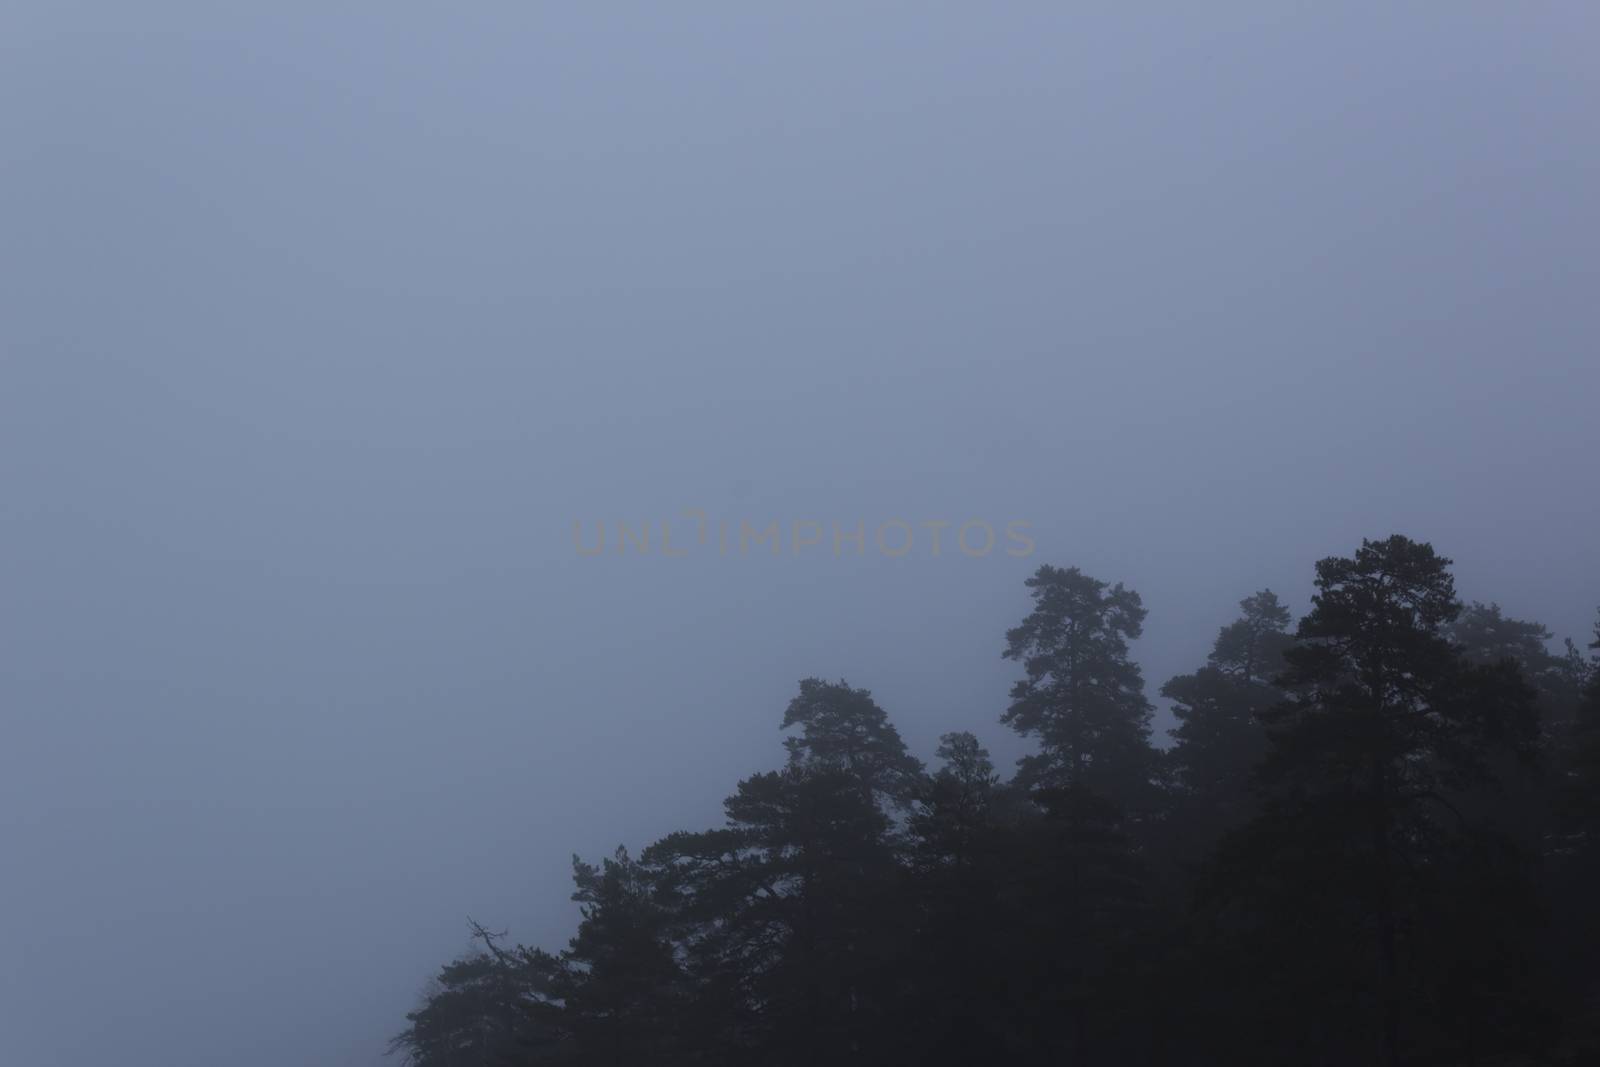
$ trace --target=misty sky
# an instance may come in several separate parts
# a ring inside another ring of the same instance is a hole
[[[1302,610],[1315,560],[1397,531],[1455,558],[1460,591],[1585,639],[1599,598],[1600,15],[1590,4],[1186,5],[1136,15],[1113,5],[743,4],[99,4],[11,1],[0,16],[0,1063],[21,1067],[373,1065],[436,966],[467,946],[467,916],[557,950],[573,928],[568,859],[715,823],[736,779],[781,761],[777,723],[798,679],[813,673],[871,688],[924,759],[944,730],[974,728],[1007,765],[1025,749],[996,723],[1017,669],[998,654],[1027,607],[1023,578],[1046,560],[1133,585],[1151,612],[1137,651],[1149,688],[1199,662],[1241,596],[1269,585]],[[675,520],[688,508],[737,523],[823,522],[823,546],[784,554],[578,555],[572,523]],[[887,520],[1031,522],[1033,556],[927,551],[884,557],[870,531]],[[834,556],[830,526],[868,526],[868,552]]]

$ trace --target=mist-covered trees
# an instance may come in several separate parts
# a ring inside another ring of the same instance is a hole
[[[1562,1051],[1572,1056],[1571,1062],[1600,1062],[1600,928],[1600,765],[1600,623],[1597,619],[1590,661],[1581,663],[1580,698],[1570,725],[1552,736],[1548,758],[1554,783],[1551,828],[1546,838],[1546,859],[1551,897],[1548,949],[1555,971],[1555,992],[1563,1014],[1576,1021],[1568,1026]]]
[[[677,1062],[686,1051],[682,1020],[692,993],[668,932],[669,913],[653,870],[632,859],[622,847],[598,866],[573,857],[574,900],[580,904],[581,923],[564,957],[563,1019],[575,1045],[591,1063]]]
[[[1079,787],[1135,811],[1151,805],[1158,758],[1150,743],[1152,707],[1144,694],[1141,669],[1130,657],[1128,641],[1140,636],[1146,612],[1137,592],[1087,576],[1077,569],[1043,566],[1026,582],[1035,606],[1022,623],[1008,632],[1004,657],[1021,662],[1026,676],[1012,687],[1012,702],[1000,720],[1023,735],[1038,738],[1040,752],[1025,758],[1019,766],[1018,782],[1025,786]]]
[[[1577,849],[1600,849],[1600,621],[1596,621],[1593,641],[1589,646],[1594,651],[1594,662],[1580,678],[1579,699],[1571,727],[1557,756],[1560,774],[1560,812],[1566,847]]]
[[[505,948],[497,935],[474,923],[472,927],[476,946],[473,952],[444,966],[432,982],[423,1004],[407,1016],[409,1026],[391,1042],[391,1051],[401,1053],[407,1062],[431,1067],[479,1067],[540,1061],[559,1053],[570,1044],[561,998],[568,986],[564,961],[537,949]]]
[[[1390,1065],[1458,1056],[1500,1037],[1521,1042],[1526,1034],[1484,1033],[1477,1025],[1490,1009],[1528,1013],[1522,964],[1506,926],[1531,917],[1521,875],[1529,859],[1463,811],[1472,791],[1491,786],[1495,750],[1527,751],[1537,735],[1533,692],[1511,660],[1475,665],[1444,634],[1460,611],[1447,561],[1427,546],[1397,537],[1365,544],[1352,558],[1327,558],[1318,564],[1313,610],[1301,620],[1282,681],[1292,697],[1268,713],[1270,747],[1259,772],[1266,810],[1229,842],[1222,888],[1248,901],[1238,920],[1262,934],[1259,967],[1309,998],[1337,1004],[1340,1033],[1315,1037],[1349,1059]],[[1472,931],[1485,955],[1473,961],[1454,958],[1455,939]],[[1307,1021],[1292,1007],[1277,1020],[1291,1040],[1310,1040],[1313,1031],[1294,1032]],[[1292,939],[1282,917],[1297,914],[1307,935]],[[1450,989],[1469,966],[1483,971],[1466,989]],[[1320,960],[1314,972],[1301,966],[1303,955]],[[1462,907],[1472,895],[1484,898],[1485,907]]]
[[[749,777],[726,802],[727,823],[722,829],[671,835],[645,852],[677,914],[680,952],[706,1004],[720,1006],[713,1025],[701,1024],[700,1048],[736,1062],[809,1063],[858,1061],[881,1038],[894,1007],[888,967],[900,948],[908,917],[894,897],[900,875],[890,812],[911,802],[923,773],[891,723],[866,691],[808,678],[786,713],[782,727],[800,729],[785,742],[789,759],[784,770]]]
[[[444,968],[394,1046],[422,1067],[463,1064],[971,1065],[1366,1065],[1600,1063],[1600,673],[1589,655],[1551,652],[1545,627],[1457,599],[1448,562],[1428,545],[1393,536],[1317,564],[1311,609],[1292,630],[1289,608],[1266,589],[1243,599],[1201,667],[1162,686],[1176,722],[1165,754],[1150,744],[1152,710],[1129,648],[1146,615],[1137,593],[1069,569],[1043,567],[1026,583],[1032,604],[1004,650],[1024,671],[1000,720],[1037,744],[1008,780],[974,732],[945,733],[926,769],[869,691],[807,678],[783,715],[784,766],[744,778],[726,800],[721,826],[669,834],[634,859],[625,849],[596,865],[573,860],[579,931],[559,956],[524,948],[474,926],[478,950]]]
[[[1278,680],[1285,666],[1284,654],[1293,641],[1287,632],[1291,614],[1272,591],[1266,589],[1240,601],[1241,617],[1221,629],[1206,664],[1193,673],[1173,677],[1161,689],[1178,724],[1170,733],[1175,742],[1167,757],[1174,788],[1170,798],[1174,850],[1189,860],[1208,850],[1222,832],[1242,822],[1255,808],[1253,774],[1268,750],[1268,740],[1261,717],[1284,698]]]
[[[886,802],[903,808],[915,794],[922,771],[921,763],[910,755],[898,731],[866,690],[850,687],[846,682],[830,683],[812,677],[800,682],[800,691],[787,708],[781,725],[784,730],[799,727],[799,733],[784,740],[791,768],[839,772],[859,784],[865,801],[872,806]]]

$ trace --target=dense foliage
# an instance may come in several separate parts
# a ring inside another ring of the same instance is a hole
[[[1600,1063],[1600,651],[1551,653],[1546,628],[1457,598],[1447,559],[1398,535],[1317,564],[1312,610],[1298,622],[1270,590],[1246,597],[1205,663],[1160,688],[1177,718],[1168,749],[1151,743],[1152,707],[1129,649],[1146,616],[1137,592],[1046,565],[1027,582],[1033,605],[1002,650],[1023,669],[1001,720],[1037,744],[1007,781],[973,733],[947,733],[926,770],[867,690],[808,678],[783,717],[787,764],[737,783],[721,828],[671,834],[634,858],[622,849],[598,866],[574,860],[581,926],[560,955],[507,944],[476,926],[480,950],[445,967],[393,1047],[415,1065],[890,1065],[909,1064],[1436,1065]]]

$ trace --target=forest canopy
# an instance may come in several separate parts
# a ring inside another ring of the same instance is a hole
[[[1247,594],[1201,664],[1159,685],[1175,721],[1164,746],[1152,735],[1154,709],[1132,650],[1147,616],[1138,592],[1067,567],[1041,566],[1026,584],[1026,613],[996,649],[1020,670],[1000,721],[1033,744],[1010,775],[1001,774],[975,732],[946,733],[926,767],[869,691],[842,680],[805,679],[781,717],[783,764],[736,783],[720,826],[672,833],[634,855],[623,847],[596,864],[572,859],[579,930],[560,952],[527,947],[474,923],[475,951],[442,967],[391,1049],[417,1067],[545,1063],[626,1065],[979,1064],[1363,1065],[1600,1063],[1600,621],[1587,648],[1569,640],[1556,652],[1545,626],[1457,596],[1450,562],[1429,545],[1395,535],[1315,564],[1311,610],[1299,620],[1271,589]]]

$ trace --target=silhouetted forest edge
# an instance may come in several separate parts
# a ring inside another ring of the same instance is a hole
[[[442,967],[391,1050],[420,1067],[551,1063],[625,1065],[1045,1064],[1118,1065],[1510,1065],[1600,1063],[1600,624],[1586,649],[1489,604],[1459,601],[1448,561],[1426,544],[1397,535],[1317,563],[1311,610],[1298,621],[1270,589],[1246,597],[1202,664],[1160,686],[1177,719],[1167,749],[1152,744],[1152,705],[1129,649],[1147,615],[1137,591],[1046,565],[1025,582],[1032,604],[1002,646],[1020,673],[1001,721],[1033,743],[1008,779],[971,732],[944,734],[931,770],[914,757],[868,690],[811,677],[783,714],[785,764],[737,783],[720,828],[670,833],[635,857],[623,848],[597,864],[572,859],[580,926],[564,951],[527,948],[474,923],[477,950]]]

